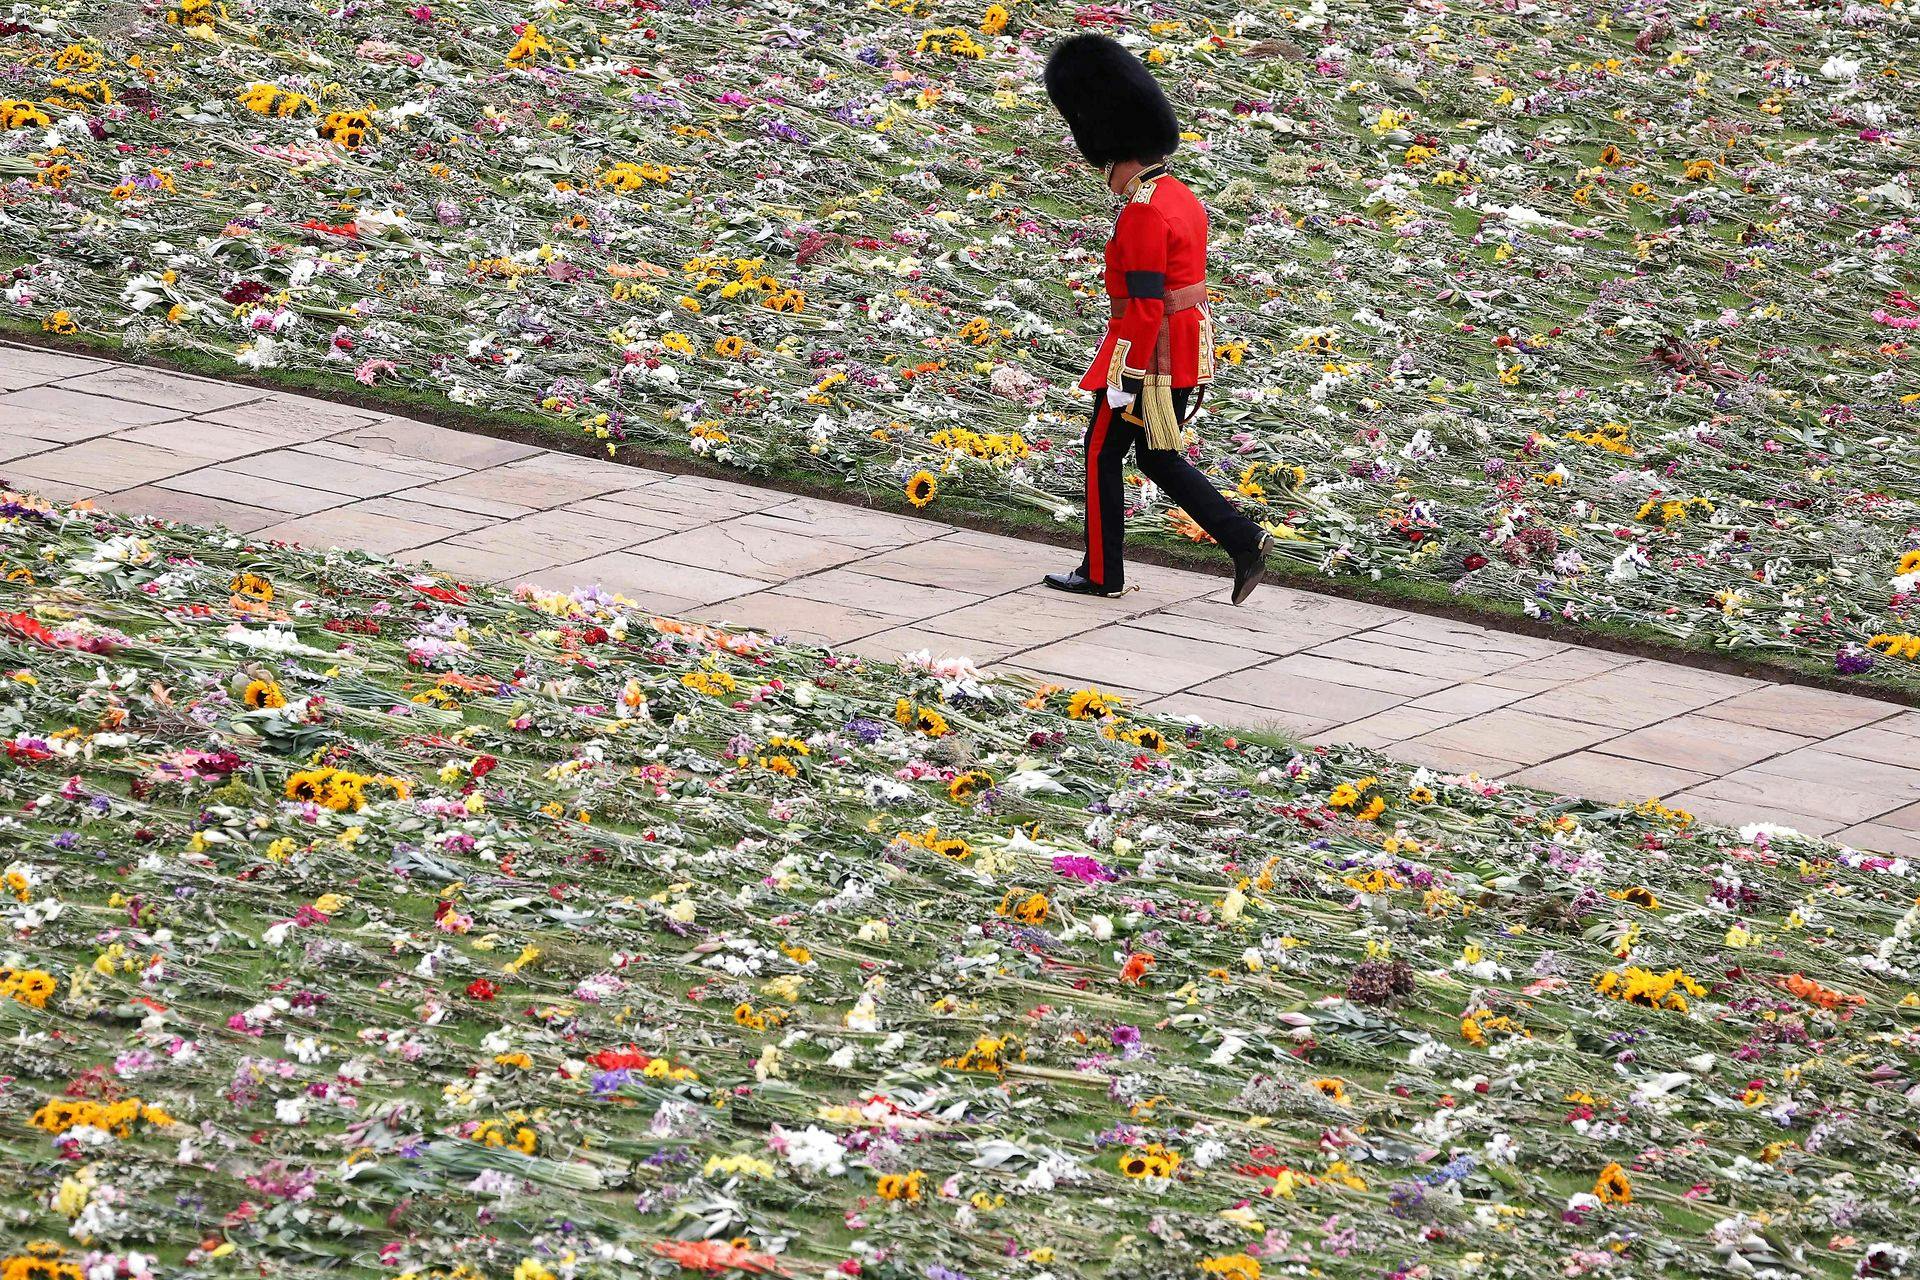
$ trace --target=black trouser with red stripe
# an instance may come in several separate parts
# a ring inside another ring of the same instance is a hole
[[[1124,584],[1123,556],[1125,509],[1122,467],[1129,450],[1136,450],[1139,470],[1231,554],[1256,551],[1263,535],[1259,525],[1243,514],[1180,452],[1147,448],[1143,423],[1134,419],[1140,404],[1137,387],[1135,404],[1127,410],[1112,410],[1102,390],[1098,390],[1084,445],[1086,462],[1086,554],[1079,571],[1093,582],[1116,591]],[[1172,391],[1176,412],[1184,414],[1192,389],[1179,387]]]

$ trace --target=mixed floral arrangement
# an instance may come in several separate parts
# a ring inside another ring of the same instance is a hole
[[[1912,865],[1764,827],[1710,829],[1656,803],[1605,807],[1142,714],[1101,691],[1008,684],[921,654],[888,665],[636,613],[596,591],[503,593],[349,552],[309,553],[212,530],[103,516],[0,496],[0,740],[0,1272],[9,1280],[157,1280],[189,1274],[565,1280],[698,1273],[886,1280],[970,1277],[1915,1276],[1920,919]]]
[[[879,0],[831,9],[781,2],[549,0],[517,7],[460,0],[154,0],[135,12],[57,0],[0,18],[0,229],[14,266],[3,293],[18,322],[259,369],[337,370],[366,384],[485,410],[534,412],[607,448],[681,449],[744,468],[1028,518],[1077,519],[1084,397],[1072,389],[1105,316],[1099,265],[1113,210],[1037,87],[1045,51],[1074,29],[1111,31],[1156,66],[1189,128],[1174,167],[1211,205],[1219,382],[1190,447],[1276,535],[1297,570],[1364,577],[1543,617],[1755,653],[1875,682],[1920,688],[1920,386],[1915,377],[1915,123],[1920,45],[1913,0],[1765,4],[1357,3],[1127,5]],[[1135,534],[1172,540],[1205,536],[1147,484],[1132,490]]]

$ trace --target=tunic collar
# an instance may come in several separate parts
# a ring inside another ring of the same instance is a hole
[[[1130,199],[1137,194],[1141,186],[1168,175],[1168,168],[1164,161],[1156,161],[1137,172],[1126,184],[1121,194],[1122,198]]]

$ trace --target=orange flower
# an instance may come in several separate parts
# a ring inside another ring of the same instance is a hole
[[[1866,1003],[1864,996],[1846,994],[1827,988],[1799,973],[1776,978],[1778,985],[1784,990],[1810,1004],[1831,1011],[1847,1006]]]
[[[1166,513],[1166,518],[1173,531],[1188,540],[1197,543],[1214,541],[1212,537],[1183,509],[1173,508]]]
[[[1031,710],[1038,710],[1044,707],[1048,699],[1054,694],[1064,690],[1064,686],[1049,684],[1042,684],[1034,694],[1023,702],[1024,707]]]
[[[702,644],[734,654],[745,656],[757,653],[765,644],[765,637],[753,632],[732,633],[695,623],[690,623],[663,617],[651,617],[648,622],[654,629],[663,633],[685,637]]]
[[[775,1274],[784,1276],[791,1274],[775,1256],[753,1252],[738,1244],[713,1241],[663,1241],[654,1242],[653,1251],[658,1255],[675,1261],[683,1268],[714,1274],[732,1269],[751,1274]]]
[[[1141,985],[1147,969],[1155,963],[1155,957],[1150,953],[1141,952],[1130,954],[1121,972],[1121,980],[1123,984],[1137,986]]]

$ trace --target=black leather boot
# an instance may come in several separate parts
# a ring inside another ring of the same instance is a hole
[[[1054,589],[1071,593],[1101,596],[1114,596],[1120,594],[1120,589],[1095,583],[1077,570],[1069,573],[1058,573],[1046,575],[1043,580],[1045,585]]]
[[[1235,580],[1231,600],[1234,605],[1242,604],[1262,581],[1266,572],[1266,557],[1274,544],[1273,535],[1263,532],[1259,543],[1253,551],[1237,554],[1233,557]]]

